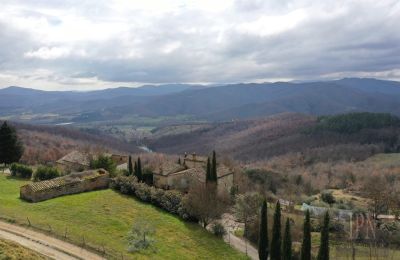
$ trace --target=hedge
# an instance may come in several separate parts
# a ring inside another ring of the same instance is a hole
[[[150,186],[142,182],[138,182],[135,176],[119,176],[111,180],[110,187],[113,189],[120,191],[121,193],[134,196],[141,200],[141,201],[150,203],[180,217],[185,220],[195,220],[188,212],[184,207],[182,202],[184,196],[180,191],[165,190]]]

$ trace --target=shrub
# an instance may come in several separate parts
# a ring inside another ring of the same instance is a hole
[[[332,192],[330,191],[323,191],[321,194],[321,198],[324,202],[329,204],[330,205],[334,204],[336,201],[335,197],[334,197]]]
[[[11,175],[15,177],[17,176],[23,178],[30,178],[32,177],[33,169],[25,165],[16,163],[12,163],[10,167]]]
[[[106,170],[110,173],[110,176],[115,176],[116,170],[116,165],[112,159],[112,158],[108,156],[101,155],[96,159],[94,159],[90,161],[90,168],[93,169],[97,169],[102,168]]]
[[[227,234],[227,231],[226,231],[224,226],[221,223],[217,222],[219,223],[215,223],[212,227],[212,233],[218,237],[222,237]]]
[[[177,215],[186,220],[193,219],[193,218],[187,211],[183,206],[183,194],[177,191],[167,191],[155,187],[151,187],[144,183],[138,182],[136,176],[119,176],[111,180],[110,188],[120,191],[122,194],[132,195],[141,200],[152,204],[161,208],[173,214]]]
[[[33,177],[33,180],[36,181],[40,181],[52,179],[60,176],[60,175],[59,171],[55,168],[53,167],[43,166],[39,166],[36,171]]]

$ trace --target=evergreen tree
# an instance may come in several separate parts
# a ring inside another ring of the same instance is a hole
[[[323,226],[321,232],[321,239],[320,246],[318,254],[318,260],[329,260],[329,225],[330,219],[328,211],[327,211],[325,215],[324,220]]]
[[[208,156],[207,160],[206,171],[206,182],[207,184],[211,182],[212,181],[211,174],[211,170],[210,159]]]
[[[134,163],[134,174],[136,177],[138,173],[137,162],[136,160]]]
[[[15,128],[8,125],[5,121],[0,128],[0,163],[8,164],[19,161],[23,153],[23,147],[21,143],[18,138]]]
[[[213,181],[217,183],[217,166],[216,157],[216,153],[217,152],[213,151],[212,161],[211,172],[211,176]]]
[[[259,242],[258,247],[259,259],[262,260],[267,260],[269,251],[268,244],[269,243],[268,238],[268,229],[267,208],[267,204],[265,198],[264,200],[261,209],[260,221],[259,236]]]
[[[283,255],[282,260],[291,260],[292,258],[292,244],[290,226],[290,221],[288,217],[287,219],[285,229],[284,237],[283,242]]]
[[[135,173],[138,180],[138,181],[142,181],[143,180],[143,176],[142,171],[141,161],[140,157],[138,157],[137,162],[136,168],[136,172]]]
[[[301,260],[311,260],[311,229],[310,218],[310,214],[309,210],[307,210],[305,216],[303,231],[303,240],[301,250]]]
[[[181,158],[179,156],[178,160],[178,164],[181,165]]]
[[[133,169],[132,160],[131,156],[129,156],[128,165],[128,171],[129,175],[132,175],[134,170]]]
[[[273,226],[272,233],[272,237],[270,253],[270,259],[273,260],[281,260],[281,210],[279,200],[276,205],[276,209],[275,209]]]

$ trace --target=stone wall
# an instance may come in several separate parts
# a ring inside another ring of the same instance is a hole
[[[20,188],[20,197],[25,200],[32,202],[38,202],[65,195],[73,194],[107,188],[110,180],[108,172],[100,175],[92,178],[85,178],[71,182],[66,183],[61,185],[54,185],[55,179],[47,181],[41,182],[41,184],[45,184],[50,187],[46,189],[35,189],[35,183],[26,185]],[[60,177],[59,180],[66,177]]]

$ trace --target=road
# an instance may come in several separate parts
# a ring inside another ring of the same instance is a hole
[[[17,243],[23,246],[39,253],[50,258],[60,260],[74,260],[81,259],[100,260],[104,258],[87,250],[61,240],[51,237],[39,232],[37,232],[27,228],[0,221],[0,238],[6,239]]]
[[[254,260],[258,260],[259,258],[257,249],[247,242],[247,243],[242,239],[229,232],[225,237],[224,235],[224,240],[228,243],[233,247],[242,252],[245,253],[247,252],[247,254],[250,258]]]

